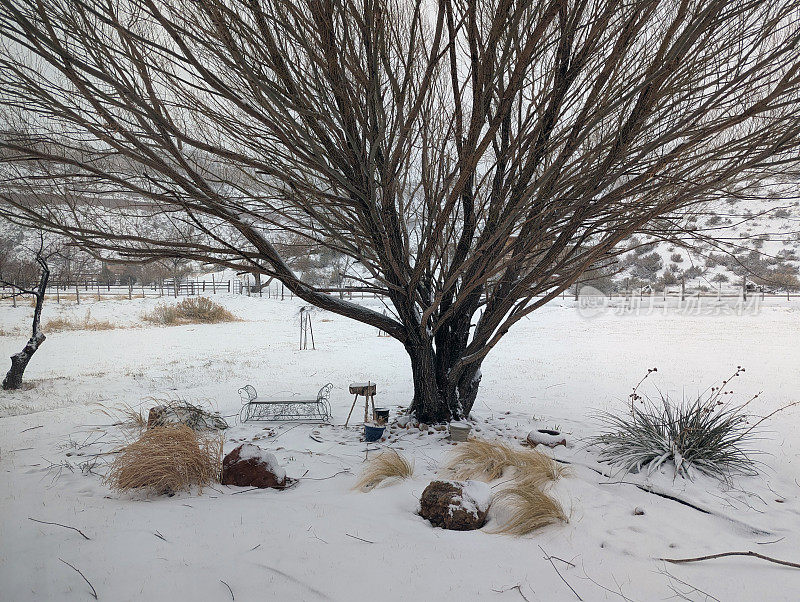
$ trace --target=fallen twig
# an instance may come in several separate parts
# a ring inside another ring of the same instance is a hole
[[[796,563],[777,559],[751,551],[741,552],[726,552],[697,557],[678,559],[662,558],[658,559],[664,561],[676,564],[702,561],[731,556],[749,556],[754,557],[777,564],[794,568],[800,568],[800,563]]]
[[[153,534],[160,539],[166,542],[168,542],[167,541],[163,535],[157,530],[153,533]]]
[[[508,591],[517,590],[521,596],[526,602],[530,602],[528,598],[524,594],[521,589],[521,584],[517,584],[517,585],[502,589],[493,589],[491,590],[497,593],[504,593]]]
[[[545,559],[549,561],[560,578],[564,582],[577,598],[579,601],[583,602],[582,598],[566,580],[560,572],[553,561],[554,557],[549,555],[542,547],[543,546],[538,546],[545,556]]]
[[[257,487],[252,487],[250,488],[234,492],[229,495],[234,495],[243,493],[256,490],[260,488]]]
[[[349,473],[351,469],[347,469],[338,472],[334,474],[327,477],[318,478],[308,477],[300,477],[300,479],[309,480],[325,480],[333,478],[339,475],[340,474]]]
[[[91,583],[81,571],[76,567],[60,558],[59,560],[80,574],[80,575],[89,586],[92,591],[91,593],[95,600],[97,600],[98,596],[96,591],[94,587]]]
[[[346,533],[344,534],[350,537],[367,543],[373,544],[376,542],[368,540],[367,540],[357,536],[349,534],[350,533]]]
[[[37,425],[39,426],[30,427],[25,429],[19,432],[21,433],[28,432],[26,431],[34,430],[39,428],[43,428],[44,425]]]
[[[721,602],[720,599],[705,591],[700,589],[693,585],[674,576],[665,569],[658,571],[667,577],[667,578],[692,589],[688,592],[682,592],[676,587],[669,583],[670,588],[676,595],[688,600],[692,600],[687,595],[696,592],[705,596],[706,600],[710,599],[716,602]]]
[[[228,589],[231,595],[233,601],[234,600],[235,600],[234,594],[230,586],[224,581],[220,579],[220,582],[224,584]]]
[[[626,481],[614,481],[610,482],[602,482],[598,485],[612,485],[623,484],[632,485],[645,492],[654,495],[670,500],[708,515],[715,516],[723,519],[747,530],[756,535],[773,535],[768,531],[754,527],[746,523],[717,512],[701,507],[679,497],[660,491],[648,486]],[[569,461],[553,458],[553,460],[561,464],[581,466],[597,473],[607,478],[612,478],[612,476],[591,466],[581,463],[574,463]]]
[[[781,538],[772,541],[762,542],[756,542],[757,545],[764,545],[777,543],[785,539],[785,537],[781,537]]]
[[[92,540],[87,536],[78,528],[62,524],[53,522],[44,521],[28,517],[28,519],[34,522],[50,525],[58,526],[76,531],[87,540]]]

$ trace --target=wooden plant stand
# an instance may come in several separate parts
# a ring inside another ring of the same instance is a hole
[[[376,384],[368,381],[367,383],[351,383],[349,386],[350,393],[355,395],[345,426],[349,425],[348,424],[359,395],[365,396],[365,406],[364,423],[368,422],[369,416],[369,405],[372,404],[373,416],[375,411],[374,400],[374,396],[376,392]]]

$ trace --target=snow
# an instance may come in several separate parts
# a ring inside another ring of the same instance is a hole
[[[108,319],[123,327],[115,330],[50,333],[28,367],[24,390],[0,393],[0,580],[3,600],[88,600],[91,592],[82,578],[59,558],[80,569],[97,589],[100,600],[227,600],[229,583],[237,600],[347,600],[379,595],[386,600],[416,599],[521,600],[516,584],[528,600],[575,600],[540,548],[575,565],[556,562],[562,575],[584,600],[659,600],[677,597],[673,587],[691,600],[706,600],[692,586],[722,600],[795,600],[800,589],[800,571],[750,558],[728,558],[676,566],[657,559],[749,550],[796,562],[800,559],[800,408],[776,415],[756,444],[762,474],[722,483],[697,473],[692,481],[675,477],[672,465],[630,476],[597,461],[596,452],[580,442],[598,433],[597,410],[624,410],[630,390],[651,367],[659,367],[651,385],[677,397],[697,394],[731,374],[739,364],[747,368],[733,389],[740,400],[764,390],[750,409],[762,416],[796,399],[800,385],[800,301],[771,299],[740,312],[686,312],[674,304],[659,310],[606,308],[587,316],[569,300],[556,300],[517,324],[482,364],[483,376],[472,418],[473,436],[521,442],[532,429],[558,429],[576,444],[545,451],[571,464],[572,475],[555,483],[550,492],[565,506],[571,520],[519,539],[490,533],[503,517],[501,504],[490,506],[487,528],[469,533],[433,529],[416,512],[422,491],[431,480],[448,477],[440,471],[452,445],[446,429],[421,431],[410,422],[401,427],[394,419],[413,397],[410,367],[402,345],[371,328],[325,312],[314,315],[315,350],[298,351],[297,301],[216,295],[242,322],[155,328],[140,319],[159,299],[45,304],[43,322],[55,317]],[[224,453],[245,442],[267,450],[298,485],[285,491],[218,486],[169,498],[115,494],[101,482],[110,453],[132,437],[107,410],[123,403],[144,410],[173,398],[219,410],[232,426],[224,434]],[[330,380],[334,424],[238,423],[239,387],[251,382],[264,398],[308,398]],[[365,445],[358,418],[343,426],[353,400],[346,387],[357,380],[378,383],[377,403],[393,411],[386,441]],[[416,465],[414,477],[364,494],[352,489],[365,462],[387,446],[400,452]],[[0,305],[0,358],[20,351],[27,337],[31,307]],[[477,505],[496,482],[468,488]],[[635,485],[688,501],[708,514],[643,490]],[[91,539],[63,527],[32,522],[29,518],[77,527]],[[379,300],[364,299],[380,311]]]
[[[276,457],[271,453],[255,445],[243,443],[239,455],[239,459],[243,461],[254,460],[258,463],[265,465],[270,472],[275,475],[278,482],[282,482],[286,478],[286,473],[283,467],[279,463]]]
[[[463,483],[461,503],[462,507],[476,516],[480,513],[486,511],[490,507],[492,492],[490,486],[483,482],[472,480],[468,480]]]

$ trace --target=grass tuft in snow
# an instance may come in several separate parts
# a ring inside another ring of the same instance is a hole
[[[374,458],[367,464],[354,488],[364,492],[370,491],[384,482],[389,479],[405,479],[409,478],[413,475],[414,467],[407,459],[398,452],[394,450],[386,450]]]
[[[510,518],[493,532],[517,536],[522,536],[549,525],[560,522],[567,523],[568,518],[561,504],[554,498],[541,490],[540,485],[534,479],[515,479],[511,485],[505,487],[495,494],[494,503],[502,505],[510,511]]]
[[[675,474],[691,478],[690,469],[694,469],[714,477],[726,479],[733,474],[757,475],[756,464],[751,456],[754,452],[749,446],[757,434],[754,429],[769,416],[753,422],[745,409],[759,394],[742,403],[728,402],[733,392],[727,388],[731,380],[741,375],[745,370],[739,366],[735,373],[720,385],[693,399],[678,402],[663,393],[655,400],[637,395],[638,384],[630,398],[632,405],[626,414],[601,413],[599,417],[608,431],[591,439],[590,443],[601,447],[601,460],[621,466],[630,472],[637,472],[646,467],[650,474],[668,461],[674,465]]]
[[[144,413],[144,409],[140,407],[137,409],[127,403],[123,402],[114,407],[110,407],[102,403],[97,403],[99,412],[113,419],[120,419],[120,425],[126,428],[135,429],[139,431],[143,430],[147,425],[147,417]]]
[[[161,304],[155,307],[152,312],[143,315],[143,320],[162,325],[172,325],[196,323],[216,323],[237,321],[239,319],[223,306],[206,297],[190,297],[172,305]]]
[[[455,478],[459,480],[480,479],[490,481],[500,478],[506,468],[513,467],[517,469],[517,476],[543,483],[558,479],[566,471],[545,454],[537,450],[515,449],[501,441],[490,441],[479,439],[472,439],[458,445],[449,458],[446,467],[454,473]]]
[[[154,494],[170,494],[196,486],[200,489],[220,480],[223,438],[202,436],[186,425],[177,425],[153,428],[145,431],[138,440],[123,448],[112,464],[104,482],[113,489],[122,492],[141,489]]]
[[[82,320],[68,317],[60,317],[48,320],[43,327],[43,331],[48,332],[74,331],[85,330],[99,331],[110,330],[119,328],[121,327],[107,320],[96,320],[91,317],[91,310],[88,310]]]

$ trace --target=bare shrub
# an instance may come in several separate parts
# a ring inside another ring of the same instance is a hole
[[[51,319],[46,322],[43,329],[49,332],[75,331],[86,330],[99,331],[110,330],[120,328],[120,326],[107,320],[97,320],[91,317],[91,311],[88,309],[83,319],[79,319],[68,317],[60,317]]]
[[[174,305],[159,304],[150,312],[143,316],[143,320],[162,325],[171,325],[201,323],[215,323],[237,321],[237,317],[221,305],[206,297],[190,298],[185,299]]]
[[[137,441],[123,448],[112,464],[104,482],[116,491],[144,490],[156,494],[170,494],[197,486],[201,492],[203,487],[220,481],[223,437],[204,437],[185,425],[171,425],[146,430]]]
[[[407,459],[398,452],[394,450],[388,450],[383,452],[371,460],[364,469],[359,479],[354,488],[364,492],[370,491],[389,479],[403,480],[409,478],[413,475],[414,467]]]

